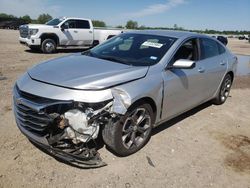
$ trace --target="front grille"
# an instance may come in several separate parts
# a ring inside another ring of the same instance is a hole
[[[28,36],[28,27],[20,27],[19,32],[20,32],[20,36],[23,38],[27,38]]]
[[[53,120],[46,112],[46,108],[50,106],[50,104],[54,105],[55,104],[55,100],[46,99],[44,98],[29,94],[26,93],[19,90],[17,86],[15,86],[14,91],[13,101],[14,107],[14,111],[17,123],[24,128],[29,131],[31,131],[40,135],[46,134],[46,130],[48,127],[53,121]]]

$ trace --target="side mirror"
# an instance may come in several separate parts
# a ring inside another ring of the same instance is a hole
[[[195,66],[195,62],[190,60],[184,59],[180,59],[176,61],[172,66],[172,68],[183,69],[191,69]]]
[[[64,30],[69,28],[70,27],[66,24],[62,24],[64,25],[61,25],[61,30],[64,31]]]

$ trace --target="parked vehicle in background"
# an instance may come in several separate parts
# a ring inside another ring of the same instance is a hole
[[[212,100],[214,104],[223,104],[229,95],[236,71],[237,59],[227,48],[216,39],[196,33],[157,30],[149,31],[145,30],[124,33],[109,40],[85,52],[55,59],[35,66],[22,76],[16,83],[13,90],[14,110],[17,125],[23,134],[27,136],[30,140],[57,157],[76,165],[87,167],[99,167],[105,165],[101,160],[96,150],[96,140],[101,136],[108,147],[121,156],[126,156],[134,153],[141,149],[149,140],[153,128],[168,120],[177,116],[203,103]]]
[[[56,18],[50,21],[45,24],[32,24],[24,25],[20,26],[20,35],[19,39],[20,43],[25,44],[32,50],[41,49],[45,53],[52,53],[56,51],[57,47],[68,47],[72,46],[77,47],[90,48],[104,42],[106,40],[123,32],[122,30],[118,29],[94,28],[91,19],[75,18],[69,18],[63,17],[65,18]]]
[[[11,29],[18,30],[21,24],[22,25],[28,23],[20,19],[12,19],[14,20],[1,21],[0,24],[0,28],[3,29]]]
[[[249,40],[249,35],[241,35],[237,38],[240,40]]]
[[[226,37],[222,36],[217,36],[217,40],[218,40],[226,46],[228,43],[228,39]]]

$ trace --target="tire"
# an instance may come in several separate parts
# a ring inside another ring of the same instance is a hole
[[[42,52],[45,53],[49,54],[50,53],[54,53],[56,50],[56,42],[52,39],[46,39],[44,40],[43,41],[41,47]]]
[[[213,101],[213,103],[217,105],[221,105],[221,104],[225,103],[225,102],[229,95],[233,80],[232,79],[231,75],[229,74],[227,74],[224,78],[222,83],[220,87],[220,89],[216,97]]]
[[[132,154],[136,152],[146,145],[149,140],[151,136],[152,127],[154,116],[152,108],[149,104],[138,104],[130,108],[125,115],[115,122],[112,122],[106,125],[105,126],[102,132],[104,142],[112,151],[120,156],[127,156]]]

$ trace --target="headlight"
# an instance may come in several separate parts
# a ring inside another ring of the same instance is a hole
[[[33,35],[37,34],[38,30],[39,29],[29,29],[29,34],[30,36]]]

